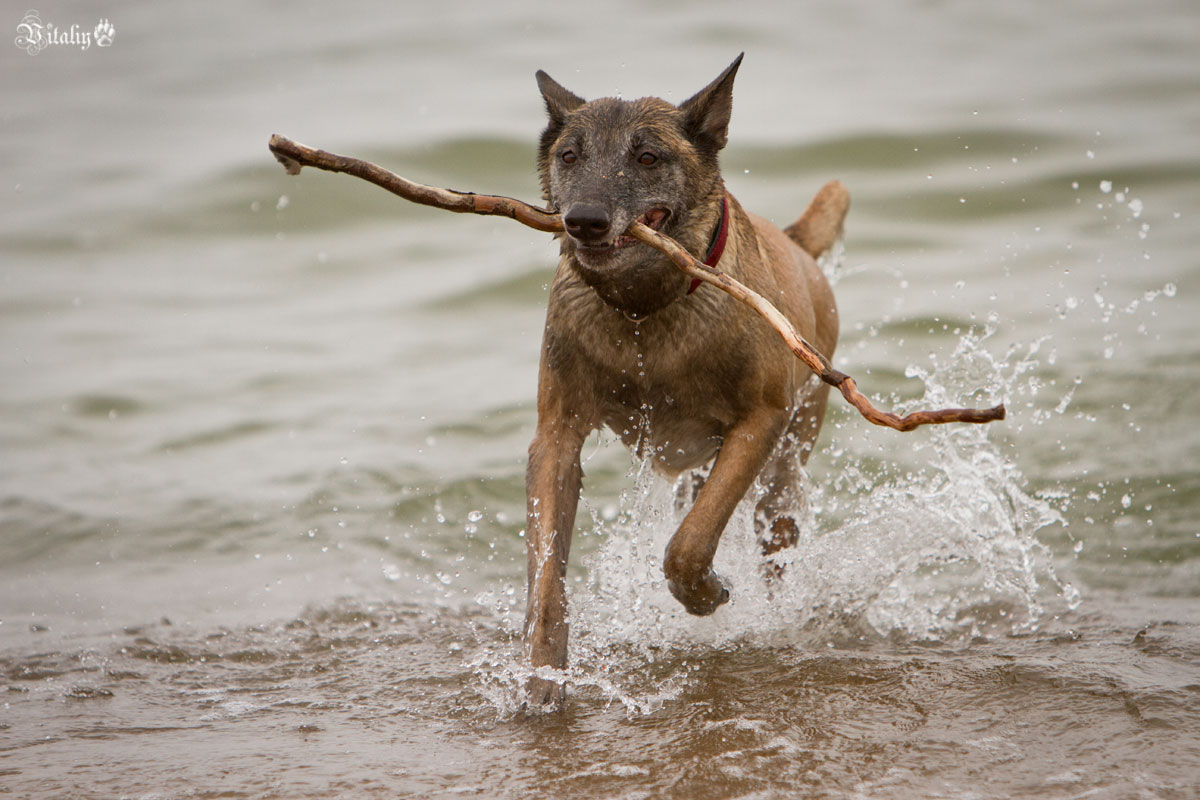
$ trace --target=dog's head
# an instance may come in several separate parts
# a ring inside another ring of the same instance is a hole
[[[592,283],[634,267],[651,256],[651,250],[622,234],[634,219],[674,236],[687,223],[688,212],[710,197],[720,184],[718,153],[726,144],[731,113],[733,81],[742,59],[741,54],[716,80],[678,106],[656,97],[628,101],[612,98],[585,101],[539,70],[537,80],[548,111],[549,123],[540,140],[538,164],[545,198],[550,207],[562,213],[566,232],[564,251],[573,256],[585,279]]]

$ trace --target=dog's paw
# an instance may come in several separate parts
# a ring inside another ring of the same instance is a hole
[[[672,594],[685,608],[689,613],[699,616],[711,615],[718,608],[729,600],[730,593],[728,583],[711,569],[697,584],[686,585],[673,580],[668,580],[668,587]]]
[[[533,712],[554,712],[562,709],[566,699],[566,688],[564,683],[544,678],[533,676],[526,682],[525,692],[526,698],[524,704],[525,710]]]

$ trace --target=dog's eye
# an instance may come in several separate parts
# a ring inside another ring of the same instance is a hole
[[[559,156],[564,164],[574,164],[577,160],[577,156],[575,152],[571,150],[566,150]]]
[[[642,166],[652,166],[658,161],[658,157],[652,152],[647,151],[640,154],[637,160]]]

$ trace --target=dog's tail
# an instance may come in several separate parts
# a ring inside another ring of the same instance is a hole
[[[833,180],[824,185],[816,195],[800,218],[783,230],[791,239],[814,258],[818,257],[830,248],[842,235],[844,220],[849,208],[849,194],[844,184],[837,180]]]

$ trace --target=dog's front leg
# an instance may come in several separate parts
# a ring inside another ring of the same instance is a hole
[[[585,435],[567,417],[552,413],[543,408],[539,412],[537,432],[530,448],[526,480],[527,496],[527,554],[528,592],[524,636],[524,654],[533,668],[548,666],[558,669],[566,668],[568,632],[565,580],[571,537],[582,480],[580,454]],[[527,684],[529,703],[536,706],[560,704],[566,692],[562,683],[533,676]]]
[[[725,431],[722,445],[711,471],[692,508],[668,544],[664,561],[664,570],[670,591],[690,613],[707,616],[728,600],[729,592],[725,583],[711,568],[720,537],[734,510],[748,490],[771,453],[788,420],[786,409],[760,407]]]

